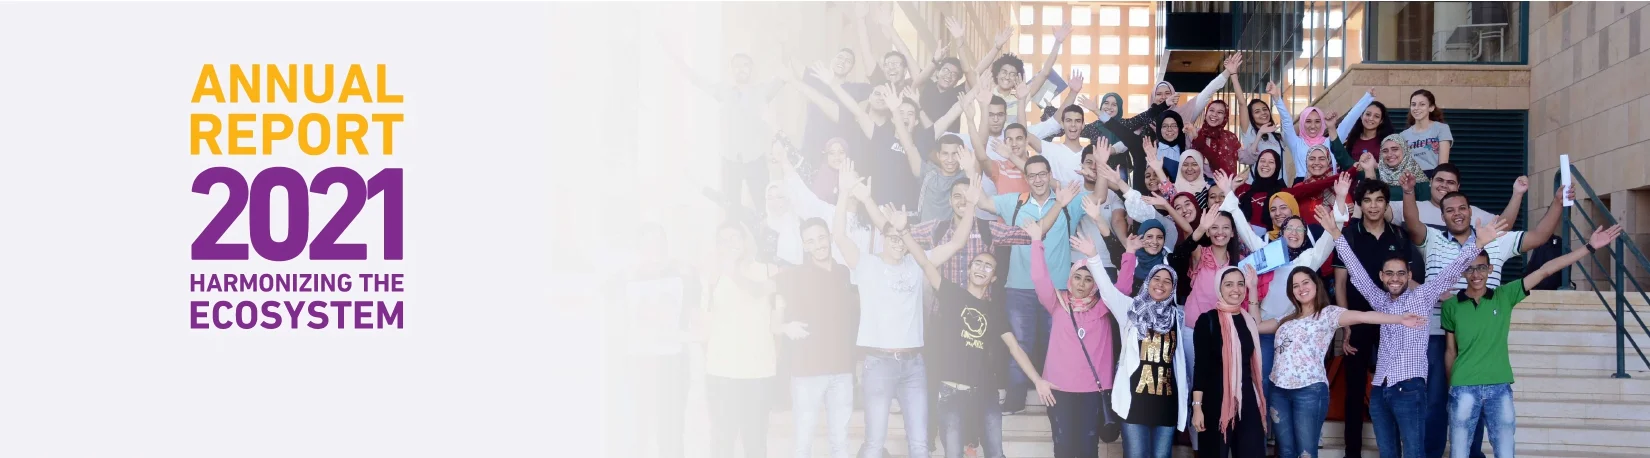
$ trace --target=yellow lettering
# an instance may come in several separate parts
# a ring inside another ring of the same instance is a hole
[[[398,94],[389,94],[387,88],[387,68],[386,64],[377,64],[376,86],[378,103],[403,103],[403,96]]]
[[[371,95],[366,85],[363,73],[359,64],[351,64],[347,72],[346,80],[340,92],[339,103],[347,103],[351,95],[355,95],[361,97],[366,103],[372,103]]]
[[[231,73],[230,102],[239,102],[241,92],[246,92],[249,101],[255,103],[260,102],[260,67],[254,65],[250,68],[252,72],[250,76],[246,74],[241,65],[231,64],[230,69]]]
[[[1135,394],[1148,394],[1157,395],[1159,391],[1157,383],[1154,380],[1152,368],[1143,366],[1139,372],[1140,376],[1135,389]]]
[[[301,117],[298,128],[300,150],[312,156],[324,153],[330,142],[330,126],[326,117],[318,113],[309,113]],[[319,132],[319,141],[313,143],[309,141],[310,124],[318,124]]]
[[[1141,351],[1141,357],[1144,362],[1159,363],[1161,362],[1159,355],[1160,335],[1154,334],[1143,340]]]
[[[1169,369],[1164,366],[1157,366],[1158,376],[1158,382],[1160,386],[1159,392],[1166,396],[1170,396],[1173,395],[1172,373],[1168,373]]]
[[[191,155],[200,155],[200,141],[206,141],[212,155],[221,155],[222,153],[216,140],[221,128],[221,124],[217,115],[204,113],[191,114],[192,129],[191,134]],[[200,127],[204,121],[210,127],[204,130]],[[197,92],[197,101],[199,96]]]
[[[338,155],[346,154],[346,141],[352,143],[362,156],[369,154],[362,140],[366,132],[367,118],[359,114],[347,113],[339,113],[338,118]],[[355,124],[355,129],[350,128],[351,123]]]
[[[239,139],[250,139],[253,131],[240,128],[239,123],[244,122],[256,121],[257,115],[249,113],[231,113],[227,116],[228,136],[228,154],[233,155],[252,155],[256,153],[255,149],[250,146],[239,146]]]
[[[393,127],[394,123],[404,121],[404,115],[397,113],[376,113],[371,116],[372,121],[382,124],[382,140],[383,144],[382,151],[382,155],[393,155]],[[381,97],[380,102],[384,101]],[[395,96],[399,99],[401,96]]]
[[[292,123],[291,119],[288,115],[279,113],[270,113],[263,116],[262,130],[263,134],[263,149],[262,154],[267,155],[271,154],[272,148],[272,143],[276,140],[283,140],[289,138],[292,133]],[[281,126],[279,130],[272,129],[277,122]]]
[[[224,103],[224,100],[220,84],[215,71],[215,67],[211,64],[204,64],[198,78],[197,84],[193,93],[191,103],[200,103],[201,99],[206,96],[210,96],[218,103]]]
[[[305,92],[306,99],[313,103],[327,103],[332,98],[333,82],[333,64],[324,64],[324,91],[318,94],[313,90],[317,87],[317,83],[313,73],[313,64],[304,64]],[[302,119],[308,119],[307,115]]]
[[[268,79],[266,100],[272,103],[276,101],[276,92],[278,87],[288,103],[296,103],[295,83],[298,77],[296,64],[290,64],[284,77],[275,64],[266,64],[265,73]]]

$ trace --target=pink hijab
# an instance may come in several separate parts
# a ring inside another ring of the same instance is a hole
[[[1321,121],[1325,118],[1321,111],[1314,107],[1309,107],[1303,110],[1297,123],[1296,128],[1298,136],[1309,146],[1317,146],[1325,143],[1328,126],[1326,122],[1321,123],[1319,131],[1309,133],[1305,131],[1305,121],[1310,114],[1317,113]]]

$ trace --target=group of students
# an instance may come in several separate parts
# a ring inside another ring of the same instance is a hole
[[[639,327],[632,354],[661,381],[660,450],[679,455],[687,347],[703,344],[713,457],[764,456],[775,382],[788,386],[796,457],[810,456],[822,409],[831,457],[847,457],[851,412],[863,410],[862,458],[882,457],[892,406],[897,401],[910,456],[930,456],[932,443],[954,458],[973,445],[986,457],[1003,457],[1002,417],[1023,412],[1030,392],[1045,405],[1056,457],[1091,457],[1120,435],[1127,457],[1169,457],[1178,432],[1189,432],[1198,457],[1267,457],[1270,437],[1278,456],[1316,456],[1331,397],[1326,359],[1339,352],[1345,393],[1347,456],[1360,456],[1364,412],[1368,410],[1382,457],[1440,457],[1480,456],[1485,429],[1497,457],[1513,457],[1512,371],[1506,345],[1513,308],[1534,285],[1614,240],[1621,228],[1600,228],[1584,246],[1502,284],[1504,262],[1547,243],[1559,224],[1553,209],[1528,231],[1508,232],[1530,184],[1521,176],[1501,216],[1478,210],[1459,189],[1466,177],[1449,161],[1453,138],[1431,91],[1411,93],[1409,126],[1396,132],[1372,89],[1343,118],[1309,106],[1294,116],[1274,85],[1248,103],[1237,133],[1227,129],[1228,104],[1212,96],[1234,78],[1243,56],[1229,56],[1221,74],[1187,103],[1166,82],[1158,83],[1145,110],[1125,118],[1122,98],[1109,93],[1097,102],[1082,96],[1083,75],[1073,75],[1061,103],[1038,118],[1034,100],[1071,29],[1055,31],[1054,50],[1036,75],[1026,78],[1020,58],[999,52],[1009,32],[971,69],[943,52],[915,67],[902,45],[884,55],[864,82],[855,81],[856,51],[844,47],[829,64],[787,69],[774,82],[755,83],[749,56],[734,56],[734,80],[705,86],[739,122],[760,123],[751,113],[781,90],[795,90],[810,102],[800,146],[779,134],[764,155],[732,150],[723,158],[726,219],[718,228],[715,261],[692,272],[651,261],[626,276],[619,299]],[[640,244],[663,254],[664,231],[648,225]],[[888,13],[867,8],[862,37]],[[946,32],[962,37],[962,24],[948,19]]]

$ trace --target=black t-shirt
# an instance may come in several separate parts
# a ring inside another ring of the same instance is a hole
[[[1178,395],[1173,361],[1178,357],[1178,334],[1175,329],[1165,334],[1152,333],[1140,340],[1140,364],[1136,372],[1130,376],[1128,387],[1114,387],[1114,389],[1129,389],[1132,395],[1130,409],[1126,418],[1130,423],[1152,426],[1175,426],[1178,421]]]
[[[1224,345],[1219,312],[1211,311],[1200,316],[1194,327],[1194,352],[1196,360],[1192,390],[1202,392],[1201,405],[1206,421],[1210,418],[1219,419],[1226,388],[1220,369],[1223,365],[1226,354],[1222,349]],[[1233,319],[1239,345],[1239,371],[1242,405],[1239,416],[1259,415],[1255,392],[1259,382],[1254,380],[1253,355],[1257,350],[1256,343],[1252,337],[1245,321],[1241,319]]]
[[[911,171],[905,150],[900,144],[894,130],[894,122],[890,120],[873,128],[873,134],[865,144],[866,163],[869,167],[869,171],[861,169],[862,174],[872,177],[871,184],[873,199],[879,204],[891,203],[897,206],[905,206],[908,210],[915,211],[918,207],[917,201],[920,188],[920,181]]]
[[[949,89],[941,89],[937,82],[930,81],[924,84],[921,89],[921,101],[922,111],[933,121],[938,122],[940,118],[954,106],[966,89],[960,83]],[[948,132],[960,132],[961,125],[960,116],[943,129]]]
[[[850,111],[837,104],[838,120],[833,123],[822,109],[809,102],[807,110],[807,120],[805,125],[801,144],[797,146],[809,160],[821,157],[826,141],[833,137],[838,137],[851,141],[863,137]],[[864,100],[870,95],[871,87],[868,83],[852,82],[843,82],[840,86],[856,100]],[[821,81],[811,75],[804,77],[804,83],[829,98],[835,100],[834,92]]]
[[[942,283],[938,293],[936,314],[925,321],[925,354],[930,380],[934,381],[959,383],[973,387],[996,389],[1004,387],[1003,376],[1010,353],[1001,336],[1012,331],[1006,312],[1000,304],[975,297],[963,287],[947,281]]]
[[[1379,276],[1386,260],[1394,253],[1405,253],[1410,260],[1409,268],[1415,281],[1424,284],[1425,267],[1414,244],[1410,242],[1398,226],[1387,222],[1381,235],[1377,237],[1365,229],[1361,218],[1352,218],[1343,231],[1349,246],[1373,282],[1378,285],[1384,285]],[[1353,346],[1366,350],[1379,340],[1379,325],[1359,324],[1350,327]],[[1347,298],[1346,309],[1356,311],[1372,311],[1372,307],[1358,289],[1349,280],[1345,294]],[[1345,268],[1346,261],[1337,255],[1333,259],[1332,267]]]

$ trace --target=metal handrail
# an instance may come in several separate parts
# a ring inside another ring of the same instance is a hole
[[[1612,378],[1629,378],[1626,368],[1626,347],[1629,341],[1646,366],[1650,368],[1650,360],[1626,329],[1626,314],[1631,313],[1646,335],[1650,335],[1650,329],[1628,301],[1625,289],[1629,280],[1649,304],[1650,296],[1636,280],[1626,275],[1627,265],[1627,253],[1631,253],[1641,267],[1650,268],[1650,261],[1639,248],[1622,237],[1615,240],[1614,272],[1615,280],[1607,282],[1615,292],[1616,307],[1612,311],[1608,300],[1604,299],[1602,293],[1595,291],[1616,322],[1617,369]],[[1569,169],[1573,185],[1579,185],[1591,201],[1600,202],[1599,197],[1577,168],[1572,164]],[[1563,225],[1571,229],[1585,243],[1587,238],[1574,223],[1570,216],[1571,208],[1565,208],[1561,215]],[[1607,212],[1603,212],[1600,219],[1612,226],[1619,223]],[[1595,228],[1601,227],[1587,212],[1582,212],[1583,218]],[[1569,268],[1565,268],[1561,276],[1562,282],[1567,286],[1570,282]],[[1563,250],[1569,252],[1569,238],[1568,234],[1560,239]],[[1583,270],[1583,274],[1593,283],[1592,275]],[[1595,257],[1594,262],[1602,268],[1602,264]],[[1562,205],[1556,201],[1552,205]]]

